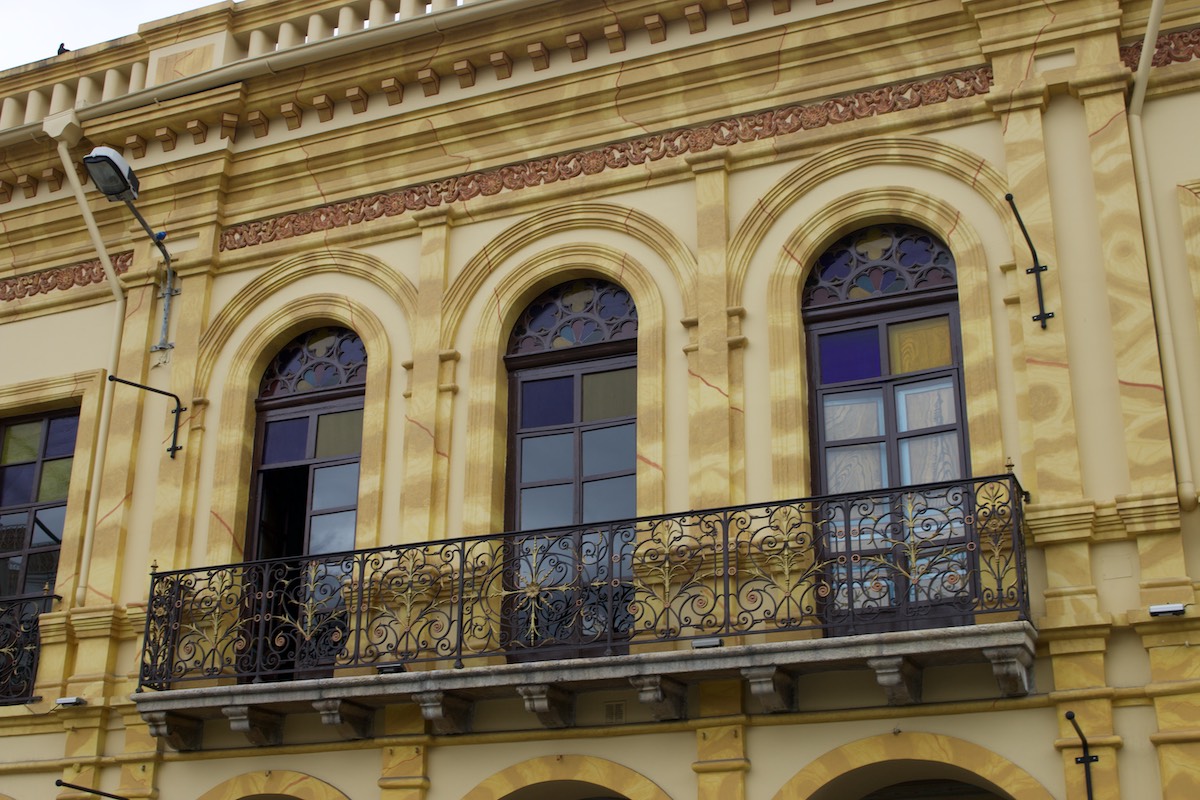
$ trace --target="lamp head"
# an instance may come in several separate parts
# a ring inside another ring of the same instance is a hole
[[[130,201],[138,198],[139,182],[135,173],[121,154],[111,147],[100,146],[93,149],[89,155],[84,157],[83,162],[92,180],[100,191],[106,195],[110,201]]]

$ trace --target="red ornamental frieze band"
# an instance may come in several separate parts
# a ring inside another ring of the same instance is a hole
[[[1155,54],[1151,66],[1160,67],[1186,62],[1200,58],[1200,28],[1191,30],[1170,32],[1160,35],[1156,41]],[[1122,62],[1132,70],[1136,70],[1141,56],[1142,42],[1120,48]]]
[[[578,177],[708,150],[716,146],[726,147],[939,103],[986,94],[992,84],[992,68],[984,66],[926,80],[901,83],[802,105],[789,106],[720,120],[701,126],[641,137],[600,148],[522,162],[487,171],[471,173],[267,219],[232,226],[221,231],[220,250],[227,251],[361,223],[456,202],[553,183]]]
[[[0,280],[0,300],[5,302],[42,294],[100,283],[105,279],[105,274],[99,258]],[[133,259],[133,251],[124,251],[112,257],[114,269],[120,275],[130,270]]]

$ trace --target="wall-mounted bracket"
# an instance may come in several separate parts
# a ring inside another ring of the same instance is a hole
[[[1033,261],[1033,266],[1025,270],[1026,274],[1031,274],[1035,276],[1037,299],[1040,312],[1032,317],[1033,321],[1040,323],[1042,330],[1047,328],[1046,321],[1056,315],[1052,312],[1046,312],[1041,274],[1049,269],[1046,265],[1042,265],[1030,236],[1016,206],[1013,194],[1009,193],[1004,196],[1011,207],[1020,229],[1030,250]]]
[[[116,382],[142,389],[151,392],[170,397],[175,400],[176,406],[171,412],[174,416],[174,422],[171,446],[166,450],[174,460],[176,451],[181,450],[182,446],[178,444],[178,436],[182,412],[188,409],[182,405],[180,398],[175,394],[138,383],[122,379],[109,375],[107,379],[111,382]]]
[[[1086,793],[1088,800],[1093,800],[1093,793],[1091,771],[1091,764],[1098,762],[1099,756],[1090,754],[1088,741],[1077,722],[1073,711],[1067,711],[1064,716],[1073,727],[1081,741],[1083,755],[1075,758],[1075,763],[1083,766],[1085,771],[1085,781]]]

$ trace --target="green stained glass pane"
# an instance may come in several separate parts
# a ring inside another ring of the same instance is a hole
[[[68,491],[73,458],[66,458],[43,462],[42,473],[37,498],[38,503],[66,499]]]
[[[10,464],[31,461],[37,458],[39,451],[42,422],[39,420],[10,426],[5,430],[3,444],[0,448],[0,464]]]
[[[636,368],[632,367],[618,370],[585,374],[582,379],[582,421],[587,422],[631,416],[636,415]]]
[[[315,457],[323,459],[357,454],[361,451],[362,439],[363,413],[362,409],[321,415],[318,420],[317,436]]]

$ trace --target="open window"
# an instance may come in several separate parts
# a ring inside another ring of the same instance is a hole
[[[248,579],[264,589],[261,595],[272,607],[257,610],[258,620],[271,620],[271,627],[254,633],[258,646],[250,657],[260,660],[250,672],[281,673],[313,670],[332,664],[344,642],[347,629],[345,591],[352,577],[347,560],[336,555],[354,550],[367,356],[361,339],[351,329],[327,327],[309,331],[283,347],[271,362],[262,379],[257,404],[253,491],[248,542]]]

